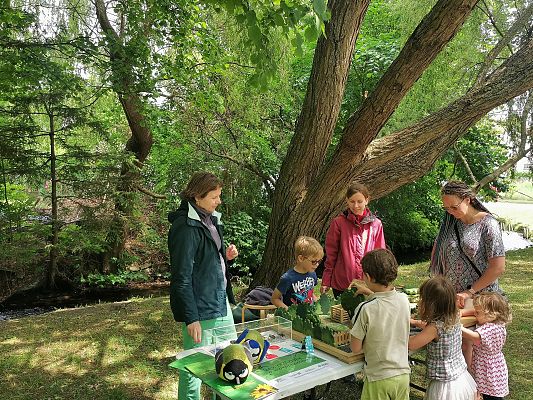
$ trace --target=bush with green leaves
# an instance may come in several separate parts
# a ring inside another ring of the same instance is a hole
[[[386,243],[395,254],[400,253],[405,254],[430,249],[436,236],[443,213],[441,208],[440,197],[441,175],[438,171],[434,171],[416,182],[406,185],[386,196],[370,203],[371,208],[381,220],[383,224]]]
[[[234,264],[230,267],[230,272],[234,275],[243,276],[252,275],[260,264],[265,245],[268,226],[266,222],[260,219],[255,219],[246,212],[239,212],[224,220],[225,239],[228,245],[232,242],[238,248],[239,255]]]
[[[35,212],[34,209],[35,198],[29,194],[24,186],[15,184],[6,183],[3,187],[4,190],[0,199],[0,229],[16,227],[21,227],[26,219],[31,218]]]
[[[81,277],[80,282],[89,286],[95,286],[100,288],[110,286],[117,286],[126,284],[130,282],[145,282],[150,280],[148,275],[141,271],[120,271],[115,274],[109,274],[93,273],[89,274],[85,277]]]

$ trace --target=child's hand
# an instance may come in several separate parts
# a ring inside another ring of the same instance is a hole
[[[427,324],[425,321],[413,319],[411,317],[410,322],[411,325],[420,329],[424,329],[425,328]]]
[[[355,288],[357,289],[356,294],[360,294],[367,295],[367,296],[373,293],[366,285],[363,281],[354,279],[351,283],[348,289]]]
[[[327,292],[330,288],[326,286],[322,285],[320,288],[320,293],[323,294]]]

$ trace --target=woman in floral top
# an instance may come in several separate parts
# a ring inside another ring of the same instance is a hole
[[[502,293],[497,280],[505,270],[505,252],[500,228],[498,222],[476,197],[472,191],[465,183],[458,181],[450,181],[444,185],[441,191],[443,207],[447,212],[434,245],[430,269],[432,275],[442,274],[450,279],[457,293],[458,307],[463,308],[467,299],[471,299],[476,292],[485,291],[490,291]]]

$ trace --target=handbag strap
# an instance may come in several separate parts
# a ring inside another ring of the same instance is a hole
[[[461,252],[466,258],[472,267],[478,275],[480,278],[482,274],[480,270],[468,256],[464,251],[462,245],[462,241],[460,237],[459,232],[457,225],[457,222],[454,222],[454,227],[455,233],[457,237],[458,243],[458,247]]]

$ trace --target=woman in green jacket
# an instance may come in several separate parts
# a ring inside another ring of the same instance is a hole
[[[172,312],[175,320],[183,323],[183,348],[188,349],[209,344],[213,339],[206,336],[206,330],[225,326],[230,331],[235,332],[232,314],[229,303],[235,303],[227,269],[228,262],[233,260],[239,253],[234,245],[224,247],[223,232],[220,216],[215,210],[221,203],[220,199],[222,183],[215,175],[205,172],[197,172],[192,177],[186,188],[181,194],[182,202],[178,209],[167,216],[171,225],[168,236],[168,244],[171,262],[171,276],[170,299]],[[178,399],[200,400],[200,389],[201,381],[185,371],[180,371]]]

